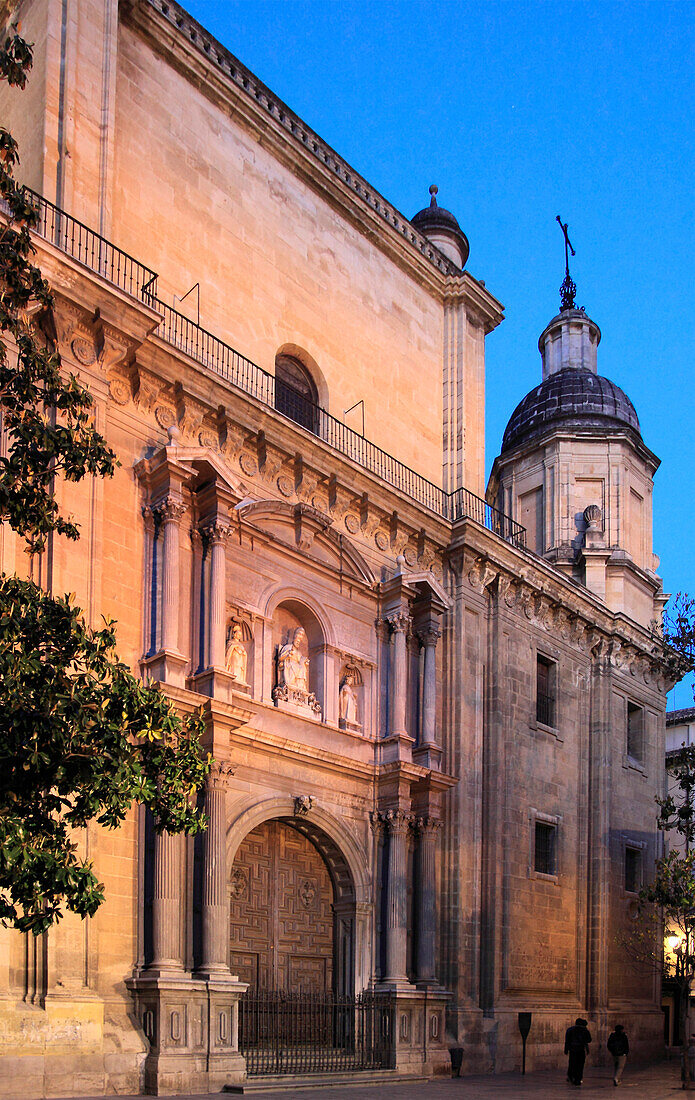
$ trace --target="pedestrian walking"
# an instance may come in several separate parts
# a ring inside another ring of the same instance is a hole
[[[610,1035],[607,1041],[607,1047],[613,1058],[614,1066],[614,1071],[613,1082],[614,1086],[620,1085],[624,1068],[629,1050],[629,1043],[623,1024],[616,1024],[614,1030]]]
[[[569,1082],[578,1087],[582,1084],[584,1065],[592,1039],[585,1018],[576,1018],[575,1024],[566,1030],[564,1051],[569,1057],[567,1078]]]

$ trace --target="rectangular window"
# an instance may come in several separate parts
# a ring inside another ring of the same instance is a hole
[[[644,721],[644,713],[643,708],[628,701],[627,706],[627,756],[637,761],[642,761],[644,753],[643,743]]]
[[[641,889],[642,855],[641,850],[628,845],[625,849],[624,880],[624,888],[626,892],[637,893]]]
[[[548,823],[536,820],[535,827],[534,869],[538,874],[551,875],[556,875],[556,849],[557,827]]]
[[[554,662],[538,654],[537,662],[536,709],[536,721],[551,727],[555,727],[555,675],[556,667]]]

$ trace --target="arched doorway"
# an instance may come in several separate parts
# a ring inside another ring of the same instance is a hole
[[[346,992],[352,966],[352,919],[350,899],[335,897],[342,892],[321,851],[322,835],[310,836],[308,825],[299,826],[297,819],[271,819],[255,827],[242,841],[235,857],[230,882],[230,968],[254,990],[301,990],[312,993]]]

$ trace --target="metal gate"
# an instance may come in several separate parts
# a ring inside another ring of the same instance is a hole
[[[250,991],[240,1001],[239,1024],[239,1050],[245,1057],[248,1076],[295,1075],[387,1069],[394,1067],[393,1033],[395,1017],[395,1001],[391,996],[367,992],[354,997],[314,992]]]

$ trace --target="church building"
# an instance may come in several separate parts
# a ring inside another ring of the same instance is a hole
[[[202,708],[213,766],[203,795],[210,827],[196,839],[157,833],[137,806],[118,832],[90,826],[77,840],[105,885],[106,901],[92,920],[68,916],[39,939],[0,928],[0,1098],[210,1092],[257,1077],[417,1076],[510,1071],[521,1065],[520,1013],[532,1013],[526,1059],[529,1070],[560,1066],[565,1028],[586,1016],[599,1059],[616,1018],[628,1016],[634,1058],[655,1057],[663,1046],[660,975],[627,964],[618,932],[633,926],[638,891],[659,852],[653,795],[662,791],[667,677],[655,628],[665,600],[652,547],[652,480],[658,466],[628,395],[599,373],[600,328],[575,302],[568,272],[560,308],[540,336],[540,383],[516,405],[485,486],[485,339],[503,320],[503,305],[468,267],[469,241],[432,186],[429,204],[409,220],[173,0],[21,0],[16,17],[36,59],[25,91],[2,90],[2,117],[20,144],[20,177],[40,209],[35,258],[55,293],[52,314],[35,318],[94,396],[95,422],[121,460],[114,478],[57,487],[60,507],[81,525],[79,543],[54,538],[40,562],[40,583],[57,594],[73,591],[90,625],[117,620],[120,656],[142,678],[159,683],[182,714]],[[28,562],[18,538],[0,529],[0,568],[26,576]]]

